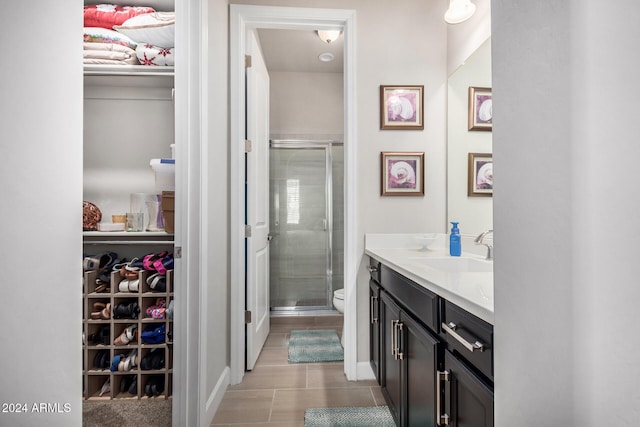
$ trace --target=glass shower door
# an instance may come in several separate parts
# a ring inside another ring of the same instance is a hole
[[[330,155],[326,146],[300,143],[296,144],[272,142],[270,153],[270,231],[272,237],[270,248],[270,297],[272,310],[288,310],[327,309],[331,307],[331,258],[330,254],[331,236],[331,192]]]

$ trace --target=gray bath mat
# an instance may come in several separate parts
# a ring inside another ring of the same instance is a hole
[[[374,426],[379,427],[395,427],[396,425],[390,412],[387,406],[374,406],[372,407],[349,407],[327,408],[310,408],[305,411],[305,427],[370,427]]]
[[[344,361],[344,356],[343,349],[340,343],[336,330],[293,330],[290,335],[288,357],[289,363],[308,363],[315,362]]]

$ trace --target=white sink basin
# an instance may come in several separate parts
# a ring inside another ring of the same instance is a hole
[[[410,260],[420,265],[432,268],[438,270],[451,273],[460,272],[493,272],[493,262],[475,258],[461,257],[411,257]]]

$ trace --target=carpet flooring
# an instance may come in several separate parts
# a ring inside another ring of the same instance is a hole
[[[166,399],[146,398],[144,399],[126,399],[95,401],[83,401],[83,427],[141,427],[145,426],[154,427],[171,427],[172,410],[171,407],[173,399]]]

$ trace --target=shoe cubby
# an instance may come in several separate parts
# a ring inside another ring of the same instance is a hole
[[[143,396],[143,398],[153,399],[154,398],[168,398],[168,383],[168,379],[166,375],[160,374],[141,374],[141,393]]]
[[[140,326],[139,322],[128,319],[123,319],[113,324],[113,328],[114,332],[112,342],[113,348],[128,348],[138,346],[140,342],[139,335],[140,337]]]
[[[114,399],[138,399],[139,393],[138,381],[139,377],[139,373],[118,373],[113,376],[113,387],[114,385],[113,395]]]
[[[108,374],[108,369],[106,373],[92,373],[85,376],[85,394],[87,398],[98,400],[109,400],[112,396],[112,376]],[[109,381],[108,387],[104,385]]]
[[[140,302],[138,297],[127,294],[123,295],[118,293],[113,299],[113,302],[111,306],[111,315],[113,320],[117,323],[129,321],[134,321],[140,319],[141,315]]]
[[[155,295],[151,296],[143,296],[140,317],[145,321],[164,321],[166,318],[166,309],[168,305],[167,297],[159,295]]]
[[[111,328],[112,330],[112,325],[107,322],[97,323],[99,322],[89,322],[86,327],[85,344],[87,348],[108,348],[112,342],[113,338]]]
[[[142,373],[148,374],[166,371],[169,358],[167,347],[163,345],[164,346],[158,346],[142,349],[141,357],[139,363],[139,368]]]
[[[136,296],[140,294],[140,290],[142,287],[141,283],[143,283],[145,279],[147,272],[139,272],[137,278],[128,279],[121,276],[118,271],[111,272],[111,284],[113,289],[114,295],[123,296]]]
[[[83,272],[83,288],[84,292],[83,311],[83,398],[92,400],[145,399],[165,399],[171,397],[173,352],[172,341],[166,336],[173,333],[173,318],[168,318],[167,309],[173,299],[174,270],[169,270],[163,275],[164,287],[162,292],[151,287],[154,271],[140,270],[136,279],[121,277],[119,271],[113,271],[107,275],[108,282],[98,280],[105,275],[95,271]],[[140,366],[142,358],[161,351],[163,366],[143,371]],[[136,352],[135,363],[128,372],[124,370],[124,364],[115,364],[115,371],[111,371],[112,364],[118,355],[124,360],[135,350]],[[147,343],[140,338],[145,328],[156,330],[165,329],[159,335],[158,339]],[[128,280],[138,280],[137,289],[132,289],[131,283],[122,283]],[[106,380],[109,380],[109,392],[102,393]],[[154,392],[148,397],[146,388],[149,383]],[[126,343],[117,340],[120,336],[125,336]]]
[[[109,368],[111,363],[112,357],[112,353],[111,349],[106,346],[104,346],[108,348],[88,348],[86,352],[87,358],[85,365],[87,373],[93,374],[104,373],[109,373]]]

